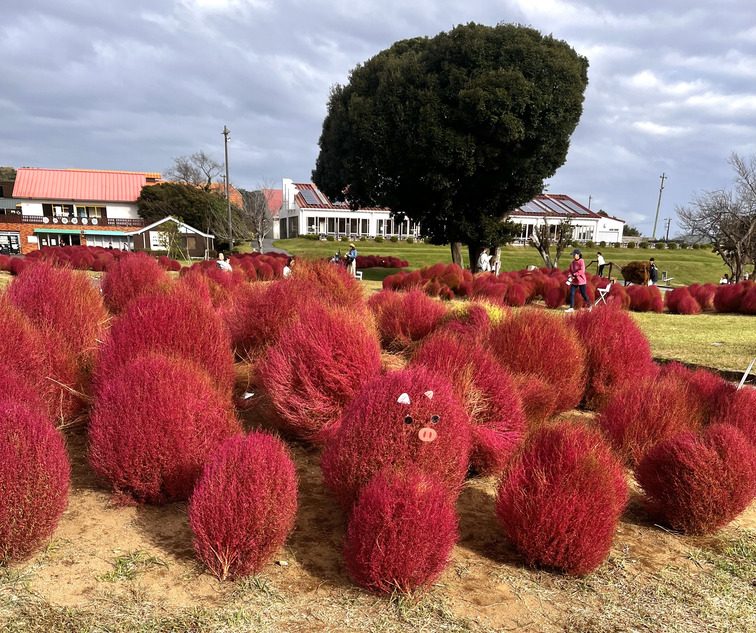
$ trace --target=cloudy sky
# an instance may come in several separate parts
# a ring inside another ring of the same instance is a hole
[[[582,120],[574,135],[567,161],[548,185],[551,192],[567,194],[626,219],[651,233],[661,172],[669,176],[663,195],[659,225],[697,191],[729,187],[732,177],[727,161],[730,153],[756,154],[756,8],[751,0],[622,0],[414,0],[107,0],[0,0],[3,18],[0,22],[0,165],[165,171],[176,157],[202,149],[223,160],[222,126],[228,125],[231,181],[246,189],[286,177],[309,181],[330,86],[347,81],[349,70],[399,39],[439,33],[465,22],[526,24],[565,40],[590,60],[589,83]]]

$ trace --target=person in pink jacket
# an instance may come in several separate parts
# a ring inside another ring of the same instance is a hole
[[[574,311],[574,303],[576,290],[579,290],[586,306],[590,307],[591,303],[587,295],[586,286],[586,268],[580,249],[575,249],[572,253],[573,257],[568,270],[571,278],[570,297],[570,306],[568,312]]]

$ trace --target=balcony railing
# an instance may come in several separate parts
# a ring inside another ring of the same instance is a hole
[[[54,217],[34,215],[24,215],[13,213],[8,213],[4,214],[0,214],[0,223],[44,224],[51,228],[56,227],[99,227],[103,226],[120,227],[140,227],[144,226],[144,220],[140,219],[124,218],[94,218],[62,217]]]

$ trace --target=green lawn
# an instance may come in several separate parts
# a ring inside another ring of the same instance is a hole
[[[717,282],[723,272],[728,271],[718,256],[708,250],[666,250],[614,248],[608,247],[602,250],[607,263],[613,263],[620,267],[629,261],[642,260],[654,257],[660,270],[667,271],[673,279],[672,285],[688,285],[692,283]],[[408,260],[412,269],[425,267],[435,263],[452,261],[449,246],[433,246],[422,243],[410,244],[403,242],[394,243],[389,241],[378,243],[372,240],[356,243],[358,253],[366,255],[375,254],[398,257]],[[342,242],[314,241],[298,238],[276,241],[275,246],[286,250],[292,254],[307,257],[329,257],[339,249],[344,253],[348,250],[348,243]],[[531,265],[541,266],[543,262],[533,247],[510,247],[503,248],[502,259],[502,271],[519,270]],[[365,272],[365,279],[379,280],[395,270],[372,269]],[[595,259],[596,249],[582,248],[586,263]],[[560,261],[561,267],[565,269],[569,261],[569,254],[565,254]],[[611,275],[620,277],[619,269],[615,269]],[[467,252],[463,251],[467,266]],[[588,269],[595,272],[595,264]]]

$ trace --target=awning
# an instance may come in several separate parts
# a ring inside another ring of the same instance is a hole
[[[64,229],[35,229],[33,233],[42,233],[78,235],[92,235],[115,236],[128,236],[132,234],[122,231],[89,230],[83,229],[78,230]]]

